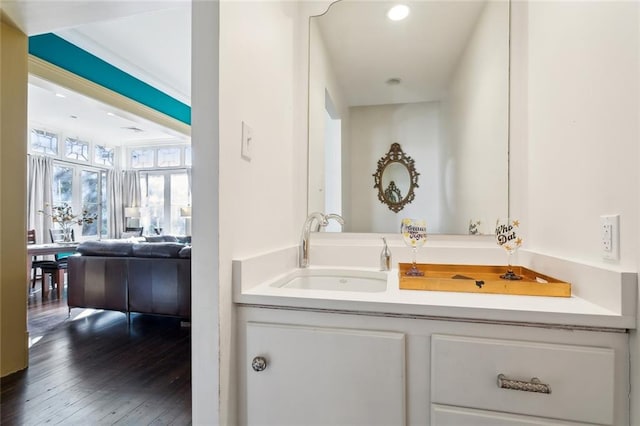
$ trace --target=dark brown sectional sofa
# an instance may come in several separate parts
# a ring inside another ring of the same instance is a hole
[[[144,242],[133,242],[124,240],[84,241],[77,247],[78,255],[70,256],[68,260],[68,285],[67,290],[69,310],[77,307],[122,311],[129,317],[130,312],[172,316],[190,319],[191,313],[191,245],[172,241]]]

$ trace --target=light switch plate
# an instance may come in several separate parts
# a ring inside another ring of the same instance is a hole
[[[251,160],[253,148],[253,132],[251,128],[243,120],[242,125],[242,138],[241,153],[241,157],[249,161]]]

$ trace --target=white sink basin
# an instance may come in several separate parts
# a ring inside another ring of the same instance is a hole
[[[301,269],[285,279],[272,284],[272,286],[282,288],[333,291],[372,292],[382,292],[386,291],[387,285],[387,272],[377,271],[342,270],[328,269]]]

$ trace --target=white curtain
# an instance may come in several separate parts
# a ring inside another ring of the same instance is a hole
[[[124,207],[122,203],[122,171],[118,169],[109,169],[107,173],[108,203],[107,211],[109,216],[108,219],[108,238],[119,238],[120,234],[124,229]]]
[[[108,238],[119,238],[125,227],[124,207],[140,207],[141,201],[141,192],[139,176],[139,172],[129,170],[123,171],[119,169],[115,169],[107,171],[107,181],[109,197],[108,196],[109,227]]]
[[[187,173],[188,183],[188,201],[189,205],[191,205],[192,189],[192,170],[190,167],[186,169]]]
[[[139,171],[129,170],[124,170],[123,173],[123,199],[124,207],[141,207],[141,196],[140,175]]]
[[[53,173],[53,163],[52,158],[44,156],[28,155],[27,158],[27,229],[34,229],[37,243],[49,243],[48,229],[52,227],[52,222],[49,216],[37,212],[40,210],[45,210],[51,207],[53,199],[52,191]]]

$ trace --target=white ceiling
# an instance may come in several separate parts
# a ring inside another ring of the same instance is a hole
[[[34,1],[3,1],[3,9],[20,29],[29,35],[51,32],[184,103],[190,106],[191,22],[191,4],[190,0],[178,1],[125,1],[91,2],[80,1],[66,2],[35,2]],[[189,138],[174,131],[35,77],[31,76],[29,82],[28,114],[30,122],[66,135],[113,145],[180,143],[188,142]],[[65,98],[57,97],[56,94],[64,94]],[[143,131],[134,131],[129,128],[135,128]]]
[[[28,110],[29,122],[41,129],[58,133],[63,137],[72,137],[87,141],[115,146],[128,145],[139,145],[185,143],[189,141],[188,137],[151,121],[142,118],[54,84],[32,75],[29,77],[28,98]]]
[[[393,22],[385,16],[388,10],[396,1],[343,1],[334,3],[326,14],[316,19],[331,59],[334,71],[350,106],[419,102],[440,99],[445,91],[449,79],[468,41],[486,1],[482,0],[458,1],[440,1],[415,0],[401,2],[410,8],[411,13],[405,20]],[[391,78],[399,78],[402,83],[395,85],[385,84]]]
[[[84,25],[54,32],[59,36],[73,44],[184,103],[190,106],[191,80],[191,10],[190,3],[183,3],[181,7],[161,10]]]
[[[392,22],[385,17],[391,1],[343,1],[334,4],[321,20],[321,30],[332,59],[335,70],[351,105],[364,105],[422,101],[436,99],[440,96],[484,5],[484,0],[458,1],[434,1],[420,0],[404,1],[411,9],[411,15],[404,21]],[[190,106],[191,24],[191,0],[174,1],[44,2],[3,0],[3,9],[18,26],[30,35],[52,32],[83,49]],[[113,111],[123,119],[105,118],[107,106],[70,95],[63,99],[53,96],[64,89],[52,87],[44,90],[41,84],[30,84],[29,115],[31,121],[55,128],[70,126],[80,137],[99,140],[108,137],[117,142],[127,144],[170,139],[175,133],[120,111]],[[385,83],[389,78],[401,78],[401,84],[392,86]],[[139,127],[145,132],[124,131],[122,127]],[[79,119],[69,119],[73,114]]]
[[[2,9],[16,26],[29,36],[58,31],[93,23],[102,22],[145,13],[190,6],[192,0],[116,0],[106,1],[84,0],[65,1],[53,0],[2,0]]]

